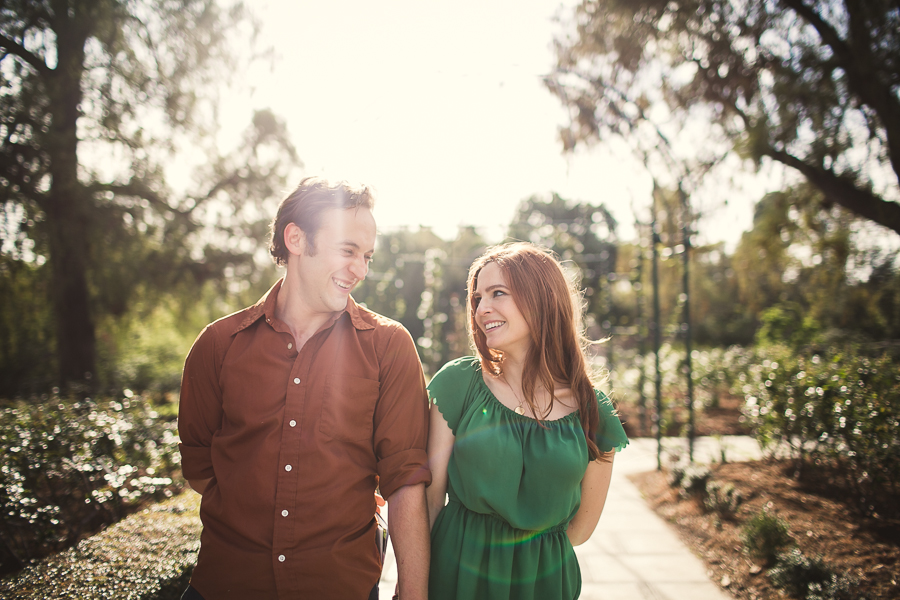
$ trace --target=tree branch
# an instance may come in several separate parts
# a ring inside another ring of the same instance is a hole
[[[106,183],[96,182],[88,186],[88,190],[91,194],[102,192],[111,192],[118,195],[138,197],[146,200],[152,204],[161,208],[166,211],[171,212],[186,218],[190,218],[190,210],[184,211],[176,208],[172,206],[167,202],[156,192],[141,181],[133,180],[126,184]]]
[[[45,62],[36,55],[14,40],[1,33],[0,34],[0,46],[8,51],[8,53],[15,55],[24,61],[37,71],[40,75],[45,76],[51,74],[52,70],[47,66]]]
[[[218,192],[230,187],[234,187],[239,183],[249,179],[241,176],[234,172],[231,176],[219,181],[209,190],[205,196],[201,197],[193,197],[192,199],[195,203],[193,208],[191,210],[214,197]]]
[[[877,114],[885,130],[889,150],[890,162],[895,173],[900,179],[900,102],[889,86],[884,83],[876,71],[879,62],[873,57],[869,47],[870,37],[866,28],[860,21],[863,18],[846,3],[852,33],[852,45],[845,42],[831,26],[810,6],[802,0],[781,0],[814,27],[826,45],[834,52],[839,64],[846,74],[849,87],[857,94],[859,98]]]
[[[885,200],[870,192],[860,188],[848,177],[838,175],[831,171],[808,163],[786,152],[769,147],[763,151],[763,154],[802,173],[808,181],[821,191],[826,198],[859,215],[886,227],[900,234],[900,204]]]

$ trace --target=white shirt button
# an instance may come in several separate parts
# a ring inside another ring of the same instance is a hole
[[[286,471],[289,472],[292,470],[292,466],[290,465],[286,465],[285,468]]]
[[[278,558],[279,562],[284,562],[286,559],[287,558],[283,555],[279,555]]]
[[[294,427],[296,426],[296,422],[295,420],[291,420],[289,423],[290,427]]]
[[[299,379],[301,378],[294,378],[293,382],[296,384],[299,384],[301,380]]]
[[[281,514],[283,517],[287,517],[289,513],[288,510],[283,510],[281,513]]]
[[[288,343],[287,347],[289,348],[287,349],[292,349],[293,345],[292,343]]]

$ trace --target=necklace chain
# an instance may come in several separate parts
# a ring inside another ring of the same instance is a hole
[[[525,411],[522,401],[519,398],[514,389],[508,381],[504,372],[501,376],[504,382],[510,390],[515,398],[518,404],[514,410],[515,414],[524,415]]]

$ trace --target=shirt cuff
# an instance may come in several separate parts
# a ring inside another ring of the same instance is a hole
[[[379,484],[381,495],[387,499],[401,487],[423,483],[430,486],[431,480],[431,472],[427,465],[427,453],[421,449],[409,449],[379,460],[376,467],[379,477]]]
[[[189,480],[206,479],[213,477],[214,473],[211,458],[211,449],[207,447],[188,446],[183,443],[179,443],[179,448],[181,455],[181,460],[182,474],[184,478]]]

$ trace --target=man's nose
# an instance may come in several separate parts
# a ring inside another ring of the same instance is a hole
[[[367,275],[369,268],[369,261],[363,256],[352,262],[350,266],[351,273],[360,281],[364,280]]]

